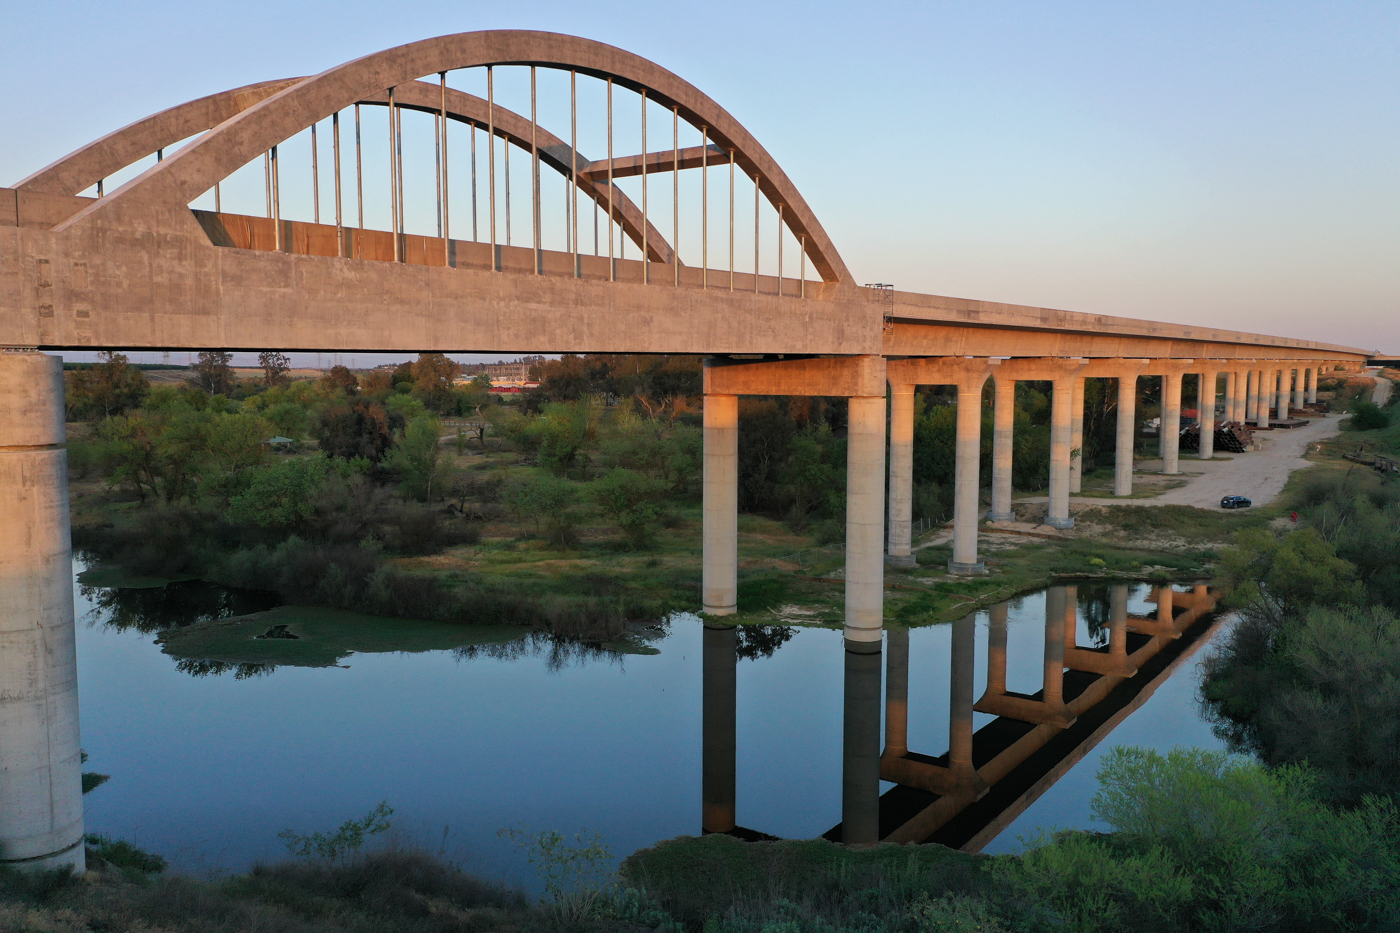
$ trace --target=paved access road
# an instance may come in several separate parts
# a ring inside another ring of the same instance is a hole
[[[1313,416],[1310,424],[1301,428],[1255,433],[1255,439],[1262,449],[1242,454],[1221,454],[1234,458],[1228,461],[1200,461],[1193,459],[1193,452],[1183,452],[1179,463],[1188,485],[1169,490],[1157,497],[1137,499],[1131,498],[1116,499],[1071,497],[1071,504],[1080,506],[1116,504],[1165,505],[1175,504],[1218,509],[1221,498],[1227,495],[1242,495],[1250,498],[1255,506],[1268,504],[1281,492],[1291,472],[1313,464],[1302,457],[1309,445],[1339,433],[1342,415]],[[1388,379],[1372,375],[1374,381],[1373,400],[1379,405],[1385,405],[1394,384]],[[1046,501],[1043,496],[1017,502]]]

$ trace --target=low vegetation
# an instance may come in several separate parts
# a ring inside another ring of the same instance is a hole
[[[1302,765],[1274,768],[1218,753],[1119,748],[1104,758],[1092,810],[1111,833],[1070,832],[1035,841],[1023,856],[975,856],[932,845],[848,848],[821,840],[746,843],[727,836],[681,837],[632,854],[613,876],[606,847],[595,835],[569,840],[557,833],[516,832],[541,877],[541,892],[533,902],[519,891],[472,877],[438,854],[365,843],[388,826],[388,805],[329,834],[283,834],[296,860],[213,882],[166,875],[159,859],[104,840],[89,850],[94,872],[82,883],[59,873],[36,876],[0,871],[0,927],[25,933],[142,929],[156,931],[497,931],[695,931],[699,933],[912,933],[952,930],[1108,933],[1135,931],[1259,930],[1382,931],[1400,925],[1400,813],[1391,799],[1370,795],[1343,809],[1330,804],[1314,772]]]

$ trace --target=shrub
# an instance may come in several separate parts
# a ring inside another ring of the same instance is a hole
[[[615,468],[588,486],[589,496],[603,514],[613,521],[625,535],[630,547],[640,549],[650,541],[665,511],[663,499],[668,489],[664,481],[622,468]]]
[[[1366,431],[1383,429],[1389,427],[1390,419],[1384,411],[1370,401],[1359,400],[1354,402],[1351,409],[1352,414],[1348,424],[1349,429],[1355,431]]]
[[[290,853],[299,858],[310,860],[318,860],[331,865],[343,864],[348,858],[359,853],[370,837],[386,832],[391,827],[390,818],[395,811],[383,800],[375,809],[360,820],[347,820],[333,833],[313,833],[309,835],[302,835],[288,829],[277,834]]]

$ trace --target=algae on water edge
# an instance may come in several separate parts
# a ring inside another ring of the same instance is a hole
[[[169,630],[156,637],[164,653],[178,659],[230,663],[325,667],[335,666],[351,653],[412,653],[447,650],[474,645],[506,643],[526,636],[530,630],[518,626],[458,624],[365,614],[325,607],[287,605],[258,613],[204,622]],[[259,638],[276,626],[284,626],[289,637]]]

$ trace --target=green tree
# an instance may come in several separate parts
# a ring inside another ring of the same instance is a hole
[[[236,481],[250,468],[260,464],[267,458],[266,442],[271,434],[272,426],[263,418],[255,414],[234,413],[215,416],[208,426],[205,443],[212,466],[218,471]]]
[[[252,470],[242,491],[232,497],[225,515],[231,521],[288,529],[299,528],[315,515],[318,496],[335,469],[329,457],[321,454],[316,456],[291,458]]]
[[[65,396],[70,419],[99,417],[108,418],[139,406],[149,391],[149,381],[140,370],[130,365],[125,355],[109,351],[101,351],[98,356],[99,361],[91,367],[75,370],[67,375]]]
[[[412,392],[427,408],[440,413],[446,413],[454,401],[454,384],[461,367],[441,353],[423,353],[412,366],[413,380]]]
[[[231,365],[232,354],[220,351],[201,351],[192,367],[192,383],[210,395],[230,396],[234,390],[235,378]]]
[[[439,442],[441,429],[438,417],[424,414],[408,423],[402,440],[395,450],[389,465],[402,475],[404,493],[424,501],[430,501],[435,494],[440,494],[450,476],[450,465],[443,456]]]
[[[266,384],[269,389],[286,383],[287,379],[286,375],[290,368],[289,358],[281,352],[265,351],[259,354],[259,364],[263,370]]]
[[[502,503],[521,521],[529,521],[556,546],[571,547],[577,543],[577,527],[581,518],[578,506],[579,498],[578,486],[567,480],[552,476],[537,476],[507,483],[502,491]]]
[[[1237,533],[1235,545],[1222,553],[1222,574],[1228,590],[1227,602],[1243,615],[1273,628],[1280,626],[1286,617],[1300,615],[1312,606],[1340,607],[1359,604],[1365,592],[1357,578],[1355,566],[1337,556],[1334,547],[1314,528],[1307,527],[1279,535],[1263,529],[1246,529]]]
[[[618,526],[633,549],[640,549],[650,541],[664,513],[664,499],[667,489],[663,481],[624,468],[615,468],[591,483],[588,488],[589,496],[602,513]]]

